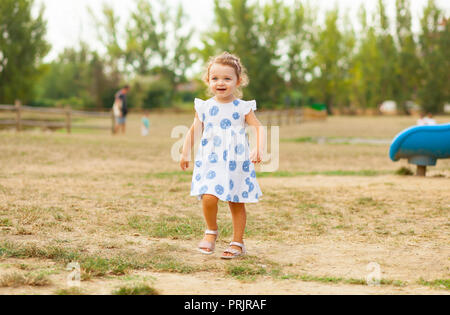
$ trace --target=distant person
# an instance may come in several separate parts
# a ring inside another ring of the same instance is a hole
[[[436,125],[436,121],[432,118],[432,113],[427,113],[426,115],[423,111],[420,115],[420,117],[417,121],[417,125]]]
[[[116,134],[121,131],[124,135],[126,128],[126,117],[128,112],[127,105],[127,97],[126,97],[130,89],[129,85],[125,85],[124,87],[115,94],[115,100],[113,108],[113,110],[115,118],[115,126],[114,133]]]
[[[420,117],[417,121],[417,125],[422,126],[422,125],[426,125],[426,116],[424,112],[422,112],[420,113]]]
[[[433,117],[432,113],[428,112],[430,113],[427,113],[427,115],[425,119],[426,119],[426,125],[436,125],[436,121],[433,118]]]
[[[149,119],[149,112],[147,111],[145,111],[141,121],[141,135],[143,136],[147,136],[149,133],[150,122]]]

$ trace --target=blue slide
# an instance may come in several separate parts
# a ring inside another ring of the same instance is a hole
[[[441,159],[450,158],[450,124],[441,124],[443,125],[414,126],[406,129],[399,133],[392,141],[389,154],[392,161],[397,161],[402,158],[406,158],[410,164],[414,164],[423,167],[436,165],[437,159]]]

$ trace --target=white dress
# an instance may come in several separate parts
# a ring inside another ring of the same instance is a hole
[[[245,128],[245,116],[252,110],[256,111],[256,101],[235,100],[229,103],[219,103],[212,98],[206,101],[195,98],[194,104],[199,118],[203,123],[203,134],[195,158],[190,196],[197,196],[200,200],[203,194],[211,194],[224,201],[228,201],[244,203],[255,203],[263,195],[256,179],[256,174],[253,163],[249,159],[250,155],[248,139]]]

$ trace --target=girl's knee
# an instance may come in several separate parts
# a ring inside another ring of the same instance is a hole
[[[204,194],[202,197],[203,202],[209,204],[216,204],[218,202],[218,198],[216,196],[207,194]]]

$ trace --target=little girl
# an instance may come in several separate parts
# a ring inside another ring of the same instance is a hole
[[[256,174],[253,163],[260,163],[262,158],[263,146],[265,138],[261,124],[255,116],[256,101],[244,101],[238,98],[242,95],[241,88],[248,84],[248,78],[239,58],[231,54],[225,52],[220,55],[210,59],[204,79],[214,97],[206,101],[195,99],[195,116],[194,121],[186,136],[181,157],[180,165],[183,170],[188,169],[192,149],[197,135],[202,135],[201,144],[196,155],[191,188],[191,196],[196,196],[202,200],[203,212],[207,227],[204,238],[198,245],[199,251],[204,254],[213,254],[218,234],[217,218],[218,200],[227,201],[231,210],[233,226],[233,240],[220,258],[231,259],[244,255],[246,251],[243,239],[246,222],[246,216],[245,203],[256,203],[262,194],[256,178]],[[250,155],[248,139],[245,128],[246,123],[256,129],[257,141],[256,148]]]

